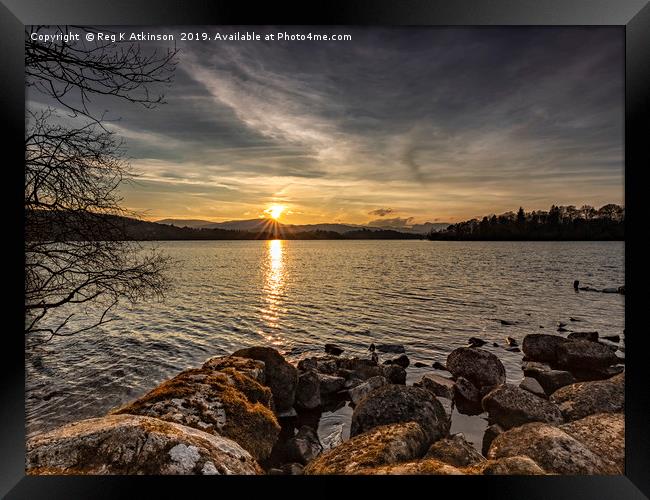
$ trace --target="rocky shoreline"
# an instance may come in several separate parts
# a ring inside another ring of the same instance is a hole
[[[470,345],[451,351],[444,366],[436,363],[437,372],[427,373],[411,385],[406,385],[409,360],[402,345],[370,345],[368,357],[348,357],[337,345],[327,344],[323,355],[306,357],[292,364],[273,348],[260,346],[239,350],[228,356],[209,358],[201,367],[185,370],[137,399],[101,417],[79,421],[33,437],[27,443],[26,468],[28,474],[434,474],[524,474],[624,474],[624,360],[617,357],[611,343],[601,342],[596,332],[576,332],[565,337],[555,334],[529,334],[522,340],[524,380],[518,385],[507,384],[505,367],[496,355],[480,347],[480,339],[470,339]],[[489,425],[485,432],[480,453],[462,434],[450,435],[452,408],[467,414],[487,413]],[[344,440],[340,431],[324,440],[317,435],[318,421],[324,408],[351,404],[350,439]],[[516,340],[508,338],[508,345],[519,348]],[[378,352],[389,358],[380,363]]]

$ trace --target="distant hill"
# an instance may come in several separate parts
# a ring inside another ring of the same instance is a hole
[[[408,227],[402,227],[398,228],[369,226],[349,224],[331,223],[311,224],[301,225],[277,223],[273,222],[280,230],[295,233],[303,232],[324,231],[342,234],[352,231],[364,230],[373,231],[390,231],[402,233],[419,234],[425,235],[432,231],[448,228],[449,223],[430,223],[418,224]],[[264,231],[269,224],[269,219],[257,219],[240,220],[236,220],[221,222],[212,222],[203,220],[189,219],[164,219],[156,221],[156,223],[180,227],[198,228],[207,229],[220,229],[259,232]]]
[[[26,241],[78,241],[115,240],[152,241],[187,240],[221,240],[292,239],[310,240],[317,239],[421,239],[424,235],[407,233],[391,230],[369,229],[350,226],[353,230],[341,232],[321,229],[321,225],[303,226],[299,229],[272,221],[261,219],[250,220],[243,224],[217,223],[230,228],[201,226],[197,227],[171,225],[118,216],[90,214],[82,212],[61,212],[34,211],[26,213]],[[206,222],[193,220],[192,223]]]

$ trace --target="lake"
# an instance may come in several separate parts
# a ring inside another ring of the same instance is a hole
[[[559,320],[571,324],[567,327],[580,331],[597,330],[601,336],[624,333],[624,295],[573,291],[573,280],[599,288],[624,285],[624,242],[434,242],[422,240],[296,241],[267,241],[198,241],[162,242],[155,245],[176,260],[171,275],[173,286],[163,302],[145,303],[116,311],[119,319],[94,330],[68,338],[56,338],[27,355],[27,431],[29,436],[78,419],[100,416],[108,410],[137,397],[186,368],[198,366],[209,356],[226,354],[243,347],[262,344],[273,346],[292,360],[310,353],[322,353],[325,342],[337,343],[349,354],[367,356],[370,343],[403,343],[411,362],[444,362],[452,349],[467,345],[468,337],[479,337],[489,342],[485,348],[498,355],[505,365],[509,383],[521,381],[521,353],[505,351],[505,336],[512,336],[520,342],[529,333],[555,332]],[[462,431],[479,446],[486,416],[469,417],[455,413],[451,432]],[[352,408],[346,407],[322,416],[321,436],[335,425],[345,425]],[[434,368],[411,368],[407,369],[409,384]],[[502,318],[515,324],[501,325]]]

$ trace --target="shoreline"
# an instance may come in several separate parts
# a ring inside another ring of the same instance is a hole
[[[368,357],[348,357],[339,346],[327,344],[322,355],[307,356],[292,364],[271,347],[252,347],[208,359],[202,367],[185,370],[138,399],[109,412],[107,416],[80,421],[34,436],[28,442],[28,474],[62,474],[71,473],[112,474],[151,468],[151,455],[144,464],[146,449],[134,450],[127,462],[112,455],[132,441],[147,443],[151,433],[171,445],[155,450],[156,474],[220,473],[265,474],[382,474],[387,473],[460,474],[570,474],[622,474],[624,389],[624,362],[593,332],[575,332],[567,338],[556,334],[528,334],[520,346],[525,356],[522,363],[523,381],[518,385],[506,384],[506,370],[497,356],[480,347],[480,339],[470,339],[470,346],[454,349],[444,364],[407,386],[407,369],[411,364],[402,344],[369,346]],[[479,451],[461,434],[450,435],[454,411],[467,415],[488,413],[489,422]],[[344,441],[342,425],[325,437],[318,433],[320,416],[338,407],[349,407],[350,438]],[[79,463],[80,449],[89,452],[98,434],[115,444],[92,452],[92,463]],[[228,458],[217,452],[227,444],[245,468],[234,472]],[[573,457],[547,455],[556,443],[559,449],[573,449]],[[369,449],[377,451],[357,463],[348,458]],[[192,460],[171,452],[174,448],[191,454]],[[545,442],[546,454],[539,455],[539,442]],[[395,455],[394,447],[409,449]]]

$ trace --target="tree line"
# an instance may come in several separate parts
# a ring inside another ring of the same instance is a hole
[[[584,205],[579,208],[571,206],[552,205],[548,211],[539,210],[527,212],[521,206],[516,213],[511,211],[500,215],[485,216],[481,219],[476,218],[450,225],[444,230],[430,232],[426,238],[430,240],[624,240],[625,208],[616,204],[607,204],[597,209],[589,205]]]

